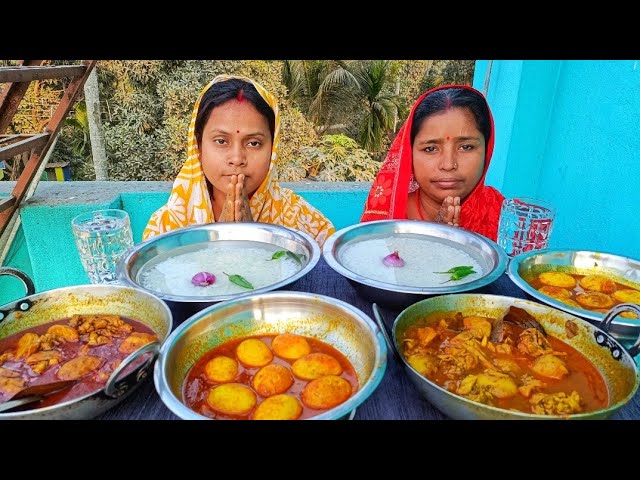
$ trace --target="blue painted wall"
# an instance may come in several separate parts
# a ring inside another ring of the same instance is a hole
[[[558,213],[550,243],[551,247],[607,251],[640,259],[640,224],[636,205],[640,192],[640,136],[636,134],[640,119],[640,61],[557,60],[551,61],[501,60],[492,62],[487,98],[495,118],[496,128],[496,145],[487,183],[499,189],[507,196],[527,195],[546,199],[558,207]],[[473,86],[483,89],[489,61],[478,61]]]

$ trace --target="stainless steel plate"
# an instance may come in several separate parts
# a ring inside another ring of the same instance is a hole
[[[307,274],[318,263],[320,256],[320,248],[313,238],[305,233],[282,226],[257,222],[245,223],[216,223],[186,227],[157,236],[137,245],[122,258],[119,264],[119,277],[122,283],[136,287],[149,292],[167,301],[178,303],[210,304],[235,298],[264,292],[281,288],[292,283]],[[149,290],[139,283],[138,274],[143,266],[157,257],[178,248],[198,244],[203,244],[220,240],[242,240],[265,243],[284,248],[298,255],[302,263],[302,268],[293,275],[275,283],[246,292],[211,296],[183,296]]]
[[[322,250],[323,257],[330,267],[345,277],[367,298],[380,304],[401,307],[409,305],[429,296],[470,291],[484,286],[494,281],[504,273],[508,259],[502,248],[488,238],[464,229],[436,223],[410,220],[382,220],[358,224],[339,230],[326,241]],[[438,241],[461,249],[477,260],[484,267],[485,275],[473,281],[458,284],[450,283],[436,287],[423,287],[400,285],[383,282],[360,275],[344,267],[341,261],[340,252],[346,245],[372,238],[391,236],[400,234],[414,234],[422,236],[427,240]]]
[[[640,261],[610,253],[581,250],[551,249],[532,251],[515,256],[509,263],[507,273],[513,282],[526,293],[542,302],[565,312],[585,318],[596,324],[601,323],[605,316],[601,313],[573,307],[540,292],[531,286],[527,281],[544,272],[552,270],[582,275],[593,274],[603,274],[622,284],[627,285],[631,288],[640,289]],[[612,324],[611,332],[614,336],[636,338],[640,332],[640,320],[617,317]]]

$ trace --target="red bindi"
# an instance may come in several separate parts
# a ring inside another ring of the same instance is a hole
[[[446,140],[449,140],[451,138],[448,136],[447,135]]]
[[[237,130],[237,133],[239,133],[239,130]]]

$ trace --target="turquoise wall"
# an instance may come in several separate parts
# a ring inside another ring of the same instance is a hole
[[[21,226],[3,265],[18,268],[28,273],[33,280],[38,292],[60,287],[89,283],[81,263],[75,245],[70,225],[71,218],[83,212],[105,208],[119,208],[129,212],[135,244],[141,241],[142,233],[151,214],[166,202],[169,196],[168,192],[122,193],[109,202],[82,205],[24,206],[21,212]],[[329,218],[338,229],[359,222],[368,189],[347,191],[315,191],[295,190]],[[0,276],[0,306],[24,295],[24,288],[21,282],[12,277]]]
[[[542,198],[553,203],[559,209],[549,247],[607,251],[640,259],[640,222],[637,218],[635,201],[640,193],[640,137],[636,133],[640,118],[640,61],[561,60],[547,61],[519,60],[497,60],[492,63],[487,98],[495,118],[496,128],[496,145],[487,183],[499,189],[507,196],[527,195]],[[473,86],[483,89],[489,61],[478,61]]]
[[[142,194],[136,193],[124,193],[120,195],[122,206],[121,208],[129,213],[134,241],[137,245],[141,240],[143,231],[152,213],[166,203],[169,197],[169,192],[155,192]]]

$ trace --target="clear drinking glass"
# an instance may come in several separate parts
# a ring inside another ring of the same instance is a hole
[[[133,246],[133,239],[129,216],[126,211],[115,209],[106,209],[81,214],[72,219],[72,229],[82,264],[92,284],[117,283],[117,265],[119,260],[129,248]]]
[[[507,255],[511,257],[527,251],[547,248],[556,214],[556,209],[546,201],[539,199],[527,197],[505,199],[502,204],[498,229],[497,243],[504,249]]]

